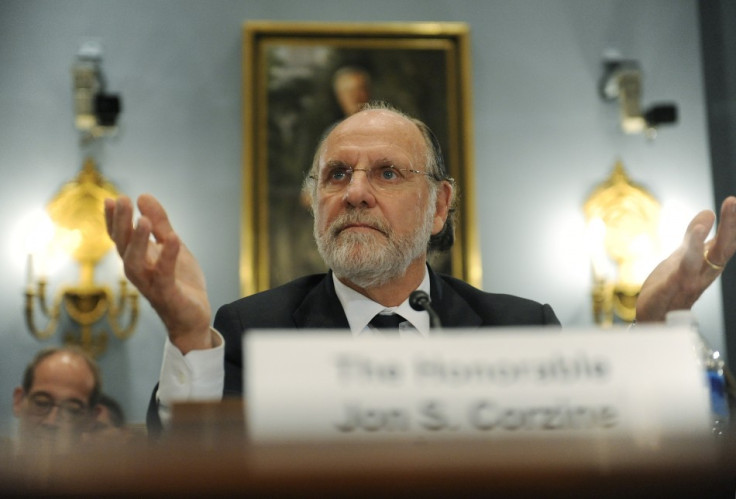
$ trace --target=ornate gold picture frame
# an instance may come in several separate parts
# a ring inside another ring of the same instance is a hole
[[[389,23],[371,24],[291,23],[259,21],[245,23],[243,43],[243,116],[244,120],[243,193],[240,269],[241,293],[247,295],[276,286],[303,275],[326,270],[317,252],[312,233],[312,216],[300,195],[302,181],[311,164],[313,153],[324,130],[347,114],[341,103],[363,99],[384,100],[427,123],[438,137],[450,174],[456,181],[458,196],[455,243],[451,252],[432,259],[434,269],[461,278],[476,286],[481,285],[481,269],[474,216],[470,79],[469,28],[464,23]]]

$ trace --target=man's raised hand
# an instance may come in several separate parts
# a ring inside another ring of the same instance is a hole
[[[161,204],[152,195],[144,194],[139,197],[137,203],[141,216],[133,227],[133,207],[130,199],[122,196],[115,200],[105,199],[105,212],[108,233],[114,242],[123,262],[126,275],[130,281],[150,303],[164,323],[171,342],[185,354],[192,350],[212,347],[216,337],[210,331],[211,308],[208,300],[204,275],[197,261],[175,233]]]

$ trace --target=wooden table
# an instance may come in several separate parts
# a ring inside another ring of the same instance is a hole
[[[6,452],[0,458],[0,492],[5,496],[69,495],[75,497],[247,496],[252,497],[501,497],[505,498],[548,497],[630,498],[635,497],[699,498],[733,497],[736,490],[736,447],[731,439],[699,439],[646,446],[634,442],[587,439],[419,442],[301,443],[278,445],[253,445],[236,419],[201,416],[189,419],[155,444],[141,441],[112,447],[86,447],[66,456],[37,456],[32,459]]]

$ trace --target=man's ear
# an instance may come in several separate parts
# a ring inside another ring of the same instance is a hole
[[[21,414],[23,400],[25,397],[25,390],[19,386],[14,389],[13,394],[13,412],[15,417],[20,417],[20,412]]]
[[[447,219],[453,200],[453,186],[448,181],[442,181],[442,182],[438,191],[435,209],[435,214],[433,222],[432,235],[438,234],[443,228]]]

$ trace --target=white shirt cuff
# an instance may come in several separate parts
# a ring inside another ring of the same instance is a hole
[[[157,396],[160,405],[169,406],[174,402],[189,401],[216,401],[222,398],[224,383],[224,340],[219,332],[211,328],[211,332],[219,337],[219,346],[210,349],[200,350],[193,350],[185,355],[166,338]]]

